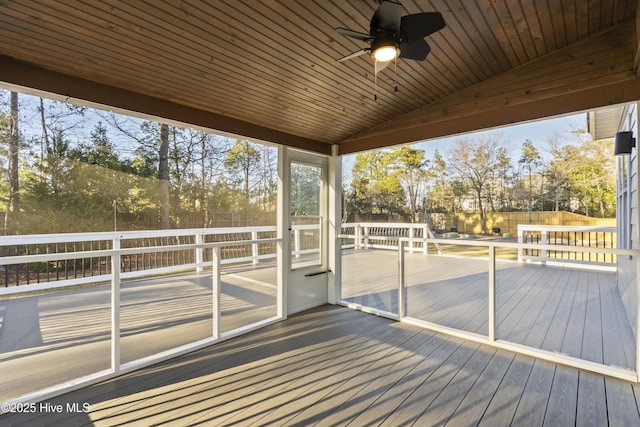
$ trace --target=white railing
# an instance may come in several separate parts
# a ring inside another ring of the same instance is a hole
[[[381,249],[398,250],[398,238],[405,238],[409,239],[405,249],[411,253],[420,252],[426,255],[429,249],[429,241],[423,239],[434,239],[435,237],[426,223],[344,223],[342,226],[342,234],[352,236],[347,240],[352,240],[352,242],[343,244],[343,249],[355,248],[356,249]],[[432,244],[440,255],[442,250],[437,242]]]
[[[81,277],[64,277],[57,281],[43,281],[39,283],[1,288],[0,297],[11,294],[63,287],[65,292],[70,292],[70,286],[95,282],[109,284],[110,301],[110,369],[100,371],[15,398],[12,402],[19,403],[38,401],[58,395],[71,389],[90,384],[189,352],[255,329],[282,319],[284,314],[282,285],[278,282],[276,293],[276,304],[270,317],[266,316],[261,320],[252,320],[232,330],[221,331],[220,325],[222,311],[221,264],[242,261],[253,261],[266,257],[271,258],[282,252],[282,239],[271,237],[258,238],[261,233],[272,234],[275,227],[252,227],[243,229],[172,230],[112,233],[89,233],[0,237],[0,247],[10,247],[17,252],[31,250],[28,255],[8,255],[0,257],[0,265],[6,269],[11,266],[20,265],[49,264],[66,265],[73,260],[75,267],[62,270],[67,276],[80,269],[75,264],[79,259],[83,263],[92,261],[101,265],[97,273]],[[125,363],[121,362],[121,303],[122,279],[188,270],[202,271],[204,267],[210,268],[212,305],[211,316],[212,333],[209,337]],[[149,268],[126,271],[127,260],[131,261],[134,256]],[[244,234],[250,237],[244,240],[216,241],[213,237],[229,236]],[[234,256],[233,247],[251,251],[251,255]],[[51,249],[37,253],[36,247]],[[157,255],[160,266],[152,261]],[[86,250],[94,245],[102,248]],[[263,254],[265,246],[269,253]],[[51,253],[56,247],[60,251]]]
[[[613,252],[607,253],[598,253],[583,250],[588,247],[599,248],[615,248],[616,238],[616,227],[566,226],[528,225],[518,225],[518,241],[520,245],[518,249],[518,262],[538,262],[542,264],[564,265],[569,264],[579,264],[596,268],[601,268],[610,270],[615,269],[617,255]],[[534,245],[525,248],[524,244]]]
[[[110,257],[114,248],[120,248],[119,272],[122,279],[132,279],[153,274],[163,274],[189,270],[201,271],[212,264],[211,243],[221,244],[221,265],[244,263],[256,264],[261,260],[272,260],[276,258],[275,242],[276,226],[242,227],[112,232],[52,234],[46,235],[0,236],[0,295],[25,291],[24,285],[29,285],[29,289],[36,290],[104,282],[110,280],[112,272]],[[319,238],[308,240],[305,235],[319,231],[320,225],[297,225],[292,227],[292,254],[296,259],[301,256],[320,252]]]
[[[639,257],[640,251],[601,247],[566,245],[531,243],[518,243],[501,240],[447,239],[412,239],[404,237],[396,237],[395,241],[398,263],[397,284],[396,282],[398,314],[341,300],[340,304],[353,308],[398,320],[450,335],[550,361],[634,382],[640,382],[640,346],[636,337],[636,355],[635,370],[601,364],[576,357],[545,350],[497,338],[496,271],[496,250],[505,249],[510,251],[531,250],[561,251],[572,252],[580,251],[590,254]],[[463,246],[479,247],[488,249],[487,269],[488,273],[488,308],[487,312],[488,332],[487,336],[407,316],[404,309],[407,305],[405,283],[405,257],[406,249],[411,243],[411,239],[415,247],[421,244],[437,244],[448,247]],[[369,236],[369,244],[390,249],[390,247],[379,243],[392,238],[385,236]],[[361,238],[363,234],[341,234],[340,238],[348,240]]]
[[[276,226],[236,227],[205,229],[163,230],[123,232],[81,233],[0,237],[0,294],[22,292],[16,286],[30,285],[30,289],[80,285],[109,281],[111,276],[109,250],[116,247],[126,249],[121,258],[120,272],[122,279],[131,279],[151,274],[169,273],[193,269],[200,271],[211,263],[212,252],[202,244],[209,243],[233,242],[221,250],[221,264],[251,263],[256,264],[261,260],[276,259],[275,244],[270,241],[276,234]],[[576,263],[594,268],[615,268],[616,253],[590,253],[584,248],[613,248],[615,243],[615,227],[582,227],[518,225],[518,262],[533,262],[561,264]],[[342,227],[343,243],[342,248],[397,250],[400,237],[407,239],[406,252],[428,254],[430,246],[442,255],[442,247],[426,224],[380,223],[344,223]],[[293,225],[291,250],[294,258],[320,253],[319,224]],[[304,238],[310,232],[312,238]]]

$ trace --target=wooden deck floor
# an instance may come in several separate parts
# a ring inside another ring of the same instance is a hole
[[[11,414],[0,416],[0,425],[24,426],[57,425],[296,425],[300,426],[317,425],[451,425],[458,426],[481,425],[493,426],[640,425],[638,386],[625,382],[437,334],[405,324],[335,306],[324,306],[293,316],[285,321],[223,343],[93,386],[44,402],[50,409],[62,404],[62,414],[40,410],[33,414]],[[73,413],[66,408],[68,404],[89,404],[89,413]]]
[[[497,338],[532,347],[564,354],[607,365],[635,369],[635,338],[617,289],[615,272],[523,264],[505,261],[496,261],[496,334]],[[405,272],[407,303],[404,310],[408,316],[450,327],[488,336],[488,259],[428,256],[407,254]],[[346,253],[343,258],[343,300],[394,313],[398,312],[397,288],[398,258],[388,251],[371,250]]]

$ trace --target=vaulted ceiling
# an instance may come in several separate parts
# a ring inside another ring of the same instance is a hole
[[[253,138],[326,153],[337,143],[341,154],[426,139],[640,99],[637,38],[640,32],[638,0],[403,0],[403,14],[437,11],[442,13],[447,27],[426,38],[432,50],[425,61],[401,60],[378,74],[377,101],[374,97],[374,64],[367,54],[339,64],[335,60],[363,47],[363,43],[336,33],[335,26],[366,32],[377,5],[374,0],[311,1],[307,0],[218,0],[214,1],[112,0],[0,0],[0,81],[7,87],[25,87]]]

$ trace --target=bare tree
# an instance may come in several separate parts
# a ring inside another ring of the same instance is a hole
[[[485,207],[483,201],[485,198],[487,189],[494,175],[494,170],[499,167],[501,160],[502,147],[504,146],[501,135],[496,133],[477,135],[474,139],[468,138],[457,140],[453,148],[449,153],[450,158],[449,163],[458,176],[460,180],[468,184],[473,191],[476,199],[480,217],[482,232],[486,234],[487,232]]]
[[[429,162],[425,159],[424,150],[415,148],[408,146],[404,146],[394,150],[391,155],[395,164],[395,168],[398,179],[403,185],[406,191],[408,197],[410,212],[410,222],[416,222],[418,214],[418,201],[423,199],[422,196],[425,190],[425,186],[427,175],[426,170]]]

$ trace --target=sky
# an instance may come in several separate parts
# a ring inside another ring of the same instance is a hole
[[[544,160],[548,160],[550,156],[548,152],[548,140],[556,134],[567,134],[576,129],[587,129],[586,112],[573,114],[536,121],[502,127],[484,131],[475,132],[443,138],[439,138],[412,144],[412,146],[425,150],[425,159],[432,159],[436,148],[446,161],[449,150],[457,140],[467,137],[471,138],[475,135],[483,133],[499,133],[508,146],[509,153],[515,165],[520,157],[521,146],[528,138],[538,150]],[[351,169],[355,159],[355,154],[343,157],[343,180],[350,181]]]
[[[452,146],[454,142],[462,137],[467,136],[471,137],[476,134],[487,132],[493,133],[494,132],[500,133],[509,144],[511,148],[511,155],[516,158],[520,158],[520,147],[525,140],[529,139],[540,152],[543,158],[546,153],[548,139],[556,133],[562,133],[569,132],[576,129],[586,129],[586,113],[573,114],[573,115],[554,118],[538,121],[503,127],[486,131],[469,133],[469,134],[437,139],[415,144],[415,146],[425,150],[426,157],[430,159],[437,148],[442,155]]]

